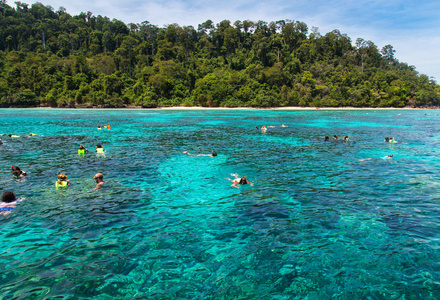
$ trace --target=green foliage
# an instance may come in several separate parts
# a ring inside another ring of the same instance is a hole
[[[14,9],[3,2],[0,14],[0,106],[36,106],[40,104],[50,106],[97,105],[111,107],[134,105],[146,107],[183,105],[187,106],[226,107],[318,106],[391,107],[440,105],[440,88],[433,78],[418,73],[415,68],[395,60],[393,46],[387,45],[379,51],[373,42],[358,38],[353,45],[349,37],[337,30],[321,35],[315,27],[309,35],[307,24],[297,21],[282,20],[275,22],[230,21],[224,20],[216,24],[209,19],[196,28],[174,24],[161,28],[146,22],[127,25],[120,21],[86,13],[72,16],[63,10],[56,11],[38,2],[30,6],[19,1]]]

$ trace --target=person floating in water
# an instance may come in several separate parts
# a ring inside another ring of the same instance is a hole
[[[103,173],[102,175],[101,171],[97,171],[99,172],[93,177],[96,181],[97,185],[96,183],[96,188],[98,188],[102,185],[106,183],[107,182],[103,180]]]
[[[393,153],[390,154],[386,156],[381,158],[382,159],[386,160],[388,159],[392,159],[393,157]],[[362,159],[358,161],[367,161],[372,160],[372,158],[368,158],[366,159]]]
[[[17,203],[18,203],[24,200],[24,198],[21,198],[17,199],[15,195],[12,191],[4,191],[4,192],[1,198],[0,207],[0,214],[6,215],[8,214],[16,207]]]
[[[87,148],[86,148],[81,144],[79,147],[78,151],[78,155],[84,155],[84,154],[89,152]]]
[[[60,187],[66,187],[70,185],[70,180],[67,180],[67,175],[63,174],[65,173],[60,173],[57,178],[55,185],[57,188]]]
[[[205,156],[214,157],[218,156],[216,152],[213,150],[212,149],[212,154],[199,154],[195,155],[191,154],[187,151],[182,152],[185,154],[196,156]]]
[[[95,148],[97,154],[104,154],[105,152],[103,148],[99,143]]]
[[[329,141],[329,136],[325,136],[324,142],[325,141]]]
[[[8,137],[13,138],[17,138],[21,136],[17,135],[9,134]]]
[[[281,127],[289,127],[287,125],[283,124],[282,123]]]
[[[337,141],[338,139],[338,137],[335,133],[334,138],[334,140]]]
[[[344,141],[348,142],[349,141],[349,137],[348,136],[344,136],[343,138],[343,142]]]
[[[217,153],[213,150],[212,149],[212,154],[199,154],[195,156],[206,156],[213,157],[217,156]]]
[[[16,179],[19,179],[27,176],[26,172],[21,170],[20,168],[16,166],[16,167],[11,166],[12,170],[13,177]]]
[[[246,176],[242,177],[240,177],[236,174],[230,174],[235,177],[234,179],[226,178],[227,179],[233,183],[231,186],[238,187],[237,185],[241,185],[250,184],[252,187],[253,185],[254,184],[248,181],[247,180]]]
[[[100,125],[99,125],[97,129],[100,130],[102,129]]]
[[[31,133],[30,131],[29,136],[37,136],[37,134]]]

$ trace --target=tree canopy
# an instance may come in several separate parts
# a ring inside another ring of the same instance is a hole
[[[315,26],[309,31],[308,25],[301,21],[281,20],[271,22],[243,20],[234,21],[224,20],[216,24],[209,19],[196,28],[171,24],[162,28],[145,21],[139,24],[127,24],[88,12],[72,16],[63,7],[57,11],[40,3],[30,5],[17,1],[15,9],[1,0],[0,10],[0,106],[93,106],[116,107],[135,105],[146,107],[166,106],[247,107],[300,106],[333,107],[347,106],[371,107],[440,106],[440,87],[433,78],[418,73],[415,68],[397,60],[393,46],[387,45],[380,49],[372,42],[358,37],[353,45],[351,38],[337,30],[322,35]]]

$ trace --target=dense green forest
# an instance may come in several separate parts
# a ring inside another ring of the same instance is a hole
[[[72,16],[62,8],[57,11],[40,3],[30,5],[15,1],[16,7],[9,6],[5,0],[0,0],[0,106],[6,106],[119,107],[134,105],[148,107],[167,106],[248,107],[299,106],[335,107],[345,106],[364,107],[440,106],[440,87],[434,80],[395,58],[393,46],[387,45],[380,50],[373,42],[359,38],[353,43],[351,38],[337,30],[321,35],[317,29],[299,21],[283,20],[269,23],[264,21],[222,21],[215,25],[210,19],[197,27],[172,24],[163,28],[153,25],[146,21],[140,24],[128,24],[88,12]]]

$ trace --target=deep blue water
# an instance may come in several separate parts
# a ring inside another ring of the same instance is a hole
[[[20,138],[3,137],[4,145],[0,145],[0,191],[11,190],[27,199],[7,216],[0,216],[0,298],[15,299],[302,299],[440,299],[440,185],[439,180],[440,110],[324,110],[298,111],[268,110],[116,110],[0,109],[0,134],[18,134]],[[106,151],[105,157],[90,152],[83,157],[76,155],[80,143],[90,150],[101,143]],[[247,176],[254,186],[230,187],[231,173]],[[54,184],[59,170],[67,174],[72,184],[66,189],[55,189]],[[17,165],[29,174],[25,180],[12,180],[10,165]],[[325,134],[331,137],[335,134],[351,136],[349,142],[323,142]],[[93,175],[100,170],[108,184],[96,191]],[[194,157],[181,153],[208,154],[214,149],[219,157]],[[383,143],[385,136],[396,137],[397,144]],[[274,125],[263,134],[254,127]],[[111,130],[97,130],[97,125],[111,124]],[[24,138],[29,131],[41,136]],[[381,159],[391,153],[393,160]]]

